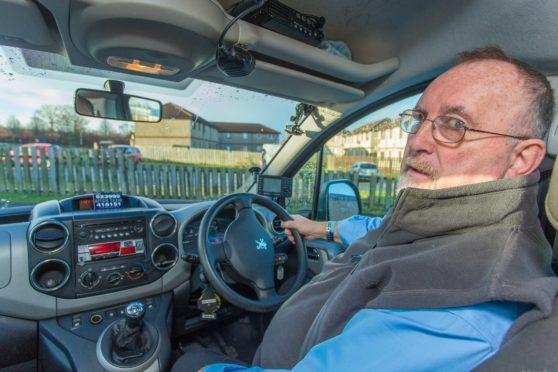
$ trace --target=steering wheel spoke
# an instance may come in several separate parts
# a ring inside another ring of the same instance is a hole
[[[239,213],[243,210],[249,210],[253,212],[252,208],[253,202],[251,195],[252,194],[243,194],[243,196],[238,198],[238,199],[233,202],[234,207],[237,213]]]
[[[257,287],[257,286],[253,288],[255,289],[256,295],[259,301],[268,302],[275,302],[279,300],[279,296],[275,288],[275,287],[268,288],[262,289]]]
[[[224,243],[212,243],[208,245],[208,250],[207,254],[209,262],[214,266],[219,263],[221,263],[227,261],[227,257]]]

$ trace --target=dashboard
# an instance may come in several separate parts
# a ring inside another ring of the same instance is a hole
[[[182,236],[182,249],[185,255],[197,255],[198,249],[198,238],[200,226],[203,215],[199,215],[184,225]],[[208,235],[208,239],[211,244],[221,244],[223,241],[227,227],[232,223],[235,218],[235,214],[233,209],[225,209],[222,214],[213,220],[209,229]]]
[[[199,285],[199,278],[192,274],[197,272],[197,244],[199,227],[204,214],[212,205],[211,201],[195,203],[170,211],[155,201],[144,197],[123,196],[122,209],[91,209],[91,195],[82,195],[60,201],[49,201],[38,204],[33,208],[28,222],[18,222],[0,225],[0,315],[36,320],[47,319],[115,305],[138,298],[158,295],[188,286],[185,296],[189,296]],[[210,228],[209,241],[215,243],[222,243],[228,226],[235,218],[234,208],[225,208],[214,220]],[[277,218],[271,211],[254,205],[258,219],[272,237],[281,235]]]

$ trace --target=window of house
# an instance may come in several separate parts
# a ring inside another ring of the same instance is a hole
[[[249,133],[245,132],[243,134],[243,139],[246,139],[244,140],[248,139],[248,134]]]
[[[231,138],[231,133],[229,132],[226,133],[226,138],[229,139]]]

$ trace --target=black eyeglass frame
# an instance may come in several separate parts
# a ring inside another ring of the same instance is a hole
[[[435,138],[434,139],[441,142],[446,143],[457,143],[462,142],[464,138],[467,131],[503,136],[520,140],[525,140],[532,139],[532,137],[521,136],[517,136],[506,134],[476,129],[470,128],[467,126],[465,124],[462,120],[452,116],[446,115],[442,115],[437,117],[433,119],[429,119],[424,116],[426,116],[422,111],[410,109],[408,109],[399,114],[400,117],[403,118],[403,116],[410,116],[414,118],[414,113],[417,113],[424,117],[419,125],[414,126],[418,129],[413,132],[405,130],[402,124],[403,120],[400,120],[400,127],[405,133],[412,134],[417,134],[419,127],[425,122],[423,121],[428,121],[432,123],[434,130],[437,126],[434,122],[440,118],[449,118],[457,120],[463,123],[463,132],[462,136],[459,140],[453,141],[442,140]],[[432,135],[434,136],[434,132]]]

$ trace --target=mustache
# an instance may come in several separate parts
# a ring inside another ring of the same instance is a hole
[[[433,180],[437,178],[438,174],[437,170],[429,163],[425,161],[418,159],[412,155],[409,155],[403,162],[403,171],[407,171],[410,168],[412,168],[431,177]]]

